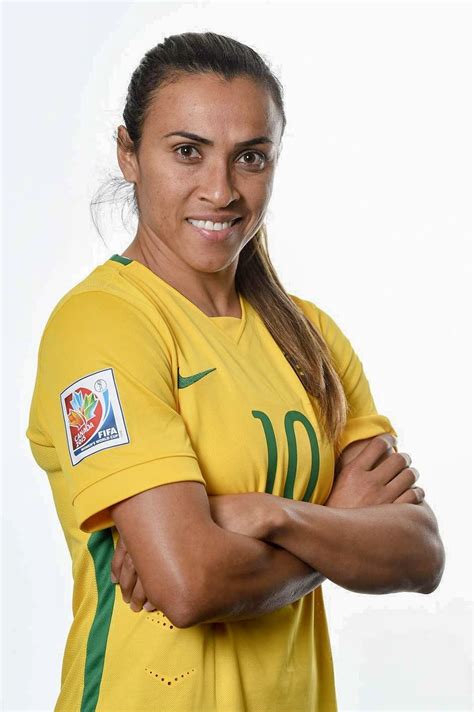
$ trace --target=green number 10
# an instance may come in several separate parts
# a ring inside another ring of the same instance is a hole
[[[283,497],[293,499],[294,487],[297,468],[297,446],[294,425],[297,420],[304,425],[309,441],[311,449],[311,465],[309,481],[302,501],[309,501],[317,484],[319,474],[320,456],[316,433],[311,423],[303,413],[293,410],[286,413],[284,421],[285,430],[288,446],[288,464]],[[254,409],[251,415],[261,420],[266,440],[268,455],[268,461],[267,476],[265,492],[272,494],[277,469],[278,453],[275,433],[270,419],[266,413]]]

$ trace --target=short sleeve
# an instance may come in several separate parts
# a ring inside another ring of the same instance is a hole
[[[397,437],[397,433],[389,419],[385,416],[378,413],[372,395],[368,381],[364,372],[363,365],[353,348],[349,340],[330,316],[314,304],[306,300],[297,299],[297,303],[320,332],[331,353],[334,366],[340,377],[348,403],[348,416],[346,424],[338,444],[340,453],[351,442],[375,436],[384,433],[390,433]]]
[[[113,525],[109,510],[111,505],[155,486],[178,481],[195,481],[205,483],[184,422],[177,409],[173,372],[173,345],[165,320],[161,330],[159,321],[140,306],[112,293],[96,291],[73,294],[52,316],[46,325],[39,351],[37,384],[40,419],[56,451],[79,527],[84,532],[96,531]]]

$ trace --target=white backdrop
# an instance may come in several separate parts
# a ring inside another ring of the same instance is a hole
[[[251,45],[269,61],[284,85],[288,123],[267,221],[271,257],[287,290],[316,303],[337,321],[362,359],[379,411],[390,418],[399,434],[399,450],[410,453],[428,502],[437,516],[447,558],[443,581],[433,594],[357,595],[326,581],[324,589],[340,710],[469,710],[471,697],[471,286],[471,3],[385,3],[371,3],[129,3],[3,3],[3,254],[5,347],[3,361],[3,685],[5,710],[52,710],[58,693],[63,650],[72,617],[72,568],[45,474],[33,461],[25,435],[40,338],[49,313],[62,295],[100,263],[132,241],[117,219],[104,226],[105,248],[89,216],[89,201],[101,181],[118,170],[112,133],[121,122],[128,80],[145,51],[172,33],[213,30]]]

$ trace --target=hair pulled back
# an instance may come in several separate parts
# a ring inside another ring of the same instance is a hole
[[[337,458],[339,452],[338,441],[347,419],[348,405],[340,379],[334,367],[331,355],[322,336],[289,295],[281,283],[269,257],[265,224],[261,226],[241,251],[235,277],[236,288],[256,310],[303,385],[318,413],[327,438],[334,446]],[[188,32],[170,36],[146,52],[133,74],[129,83],[123,117],[132,144],[124,148],[135,152],[139,150],[145,118],[157,92],[168,84],[178,81],[183,75],[213,73],[226,80],[241,77],[252,79],[269,92],[282,117],[282,136],[286,125],[282,86],[267,64],[254,49],[230,37],[210,32],[199,33]],[[122,178],[113,177],[106,186],[99,189],[91,203],[92,218],[97,229],[97,224],[92,211],[92,207],[106,201],[100,199],[112,184],[114,197],[121,189],[126,189],[126,201],[138,217],[139,210],[134,183],[131,191],[129,183]],[[121,141],[117,132],[114,139]]]

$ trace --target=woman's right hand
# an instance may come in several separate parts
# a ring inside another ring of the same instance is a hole
[[[123,539],[119,532],[119,536],[111,563],[111,580],[113,584],[118,584],[121,591],[123,601],[128,604],[133,612],[139,612],[143,609],[149,611],[156,610],[154,606],[148,601],[143,586],[136,570],[132,559],[125,546]]]
[[[387,456],[387,443],[385,439],[378,436],[372,439],[363,450],[342,468],[335,478],[332,490],[324,505],[343,508],[357,508],[388,503],[408,503],[417,504],[423,501],[425,493],[422,488],[412,486],[419,476],[418,470],[411,466],[411,459],[408,454],[394,452]],[[385,459],[376,466],[375,465],[385,454]]]

